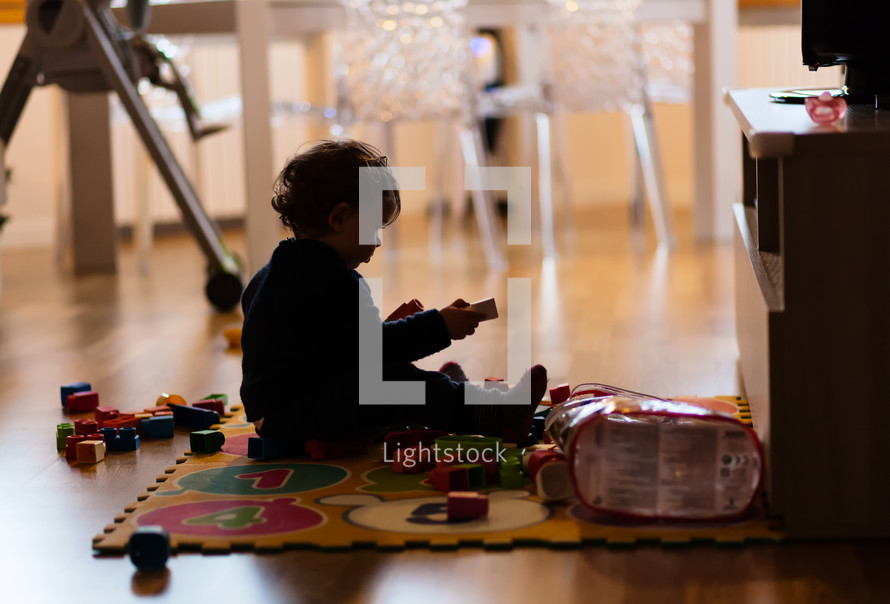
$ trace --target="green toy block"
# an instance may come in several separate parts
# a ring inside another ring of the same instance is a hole
[[[506,472],[502,469],[498,471],[499,477],[500,487],[509,489],[520,488],[524,486],[526,479],[521,473],[516,473]]]
[[[65,422],[57,425],[56,436],[57,446],[57,450],[65,450],[67,440],[67,436],[75,434],[74,423]]]
[[[459,468],[464,468],[467,470],[468,484],[468,490],[479,490],[485,488],[486,484],[485,475],[485,466],[478,464],[458,464],[452,467]]]
[[[213,453],[220,450],[225,441],[225,437],[223,433],[218,430],[203,430],[190,432],[190,448],[193,453],[202,454]]]

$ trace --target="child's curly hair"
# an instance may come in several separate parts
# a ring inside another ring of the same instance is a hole
[[[355,140],[321,140],[306,151],[292,157],[276,179],[272,207],[279,213],[281,222],[296,235],[319,236],[329,233],[328,217],[332,209],[341,202],[347,202],[353,209],[358,207],[360,194],[359,179],[360,167],[382,168],[386,169],[372,171],[372,176],[383,180],[384,199],[392,202],[394,210],[384,226],[390,224],[398,217],[401,205],[398,185],[389,168],[387,157],[371,145]]]

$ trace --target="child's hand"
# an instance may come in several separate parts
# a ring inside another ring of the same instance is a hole
[[[391,314],[386,319],[386,321],[394,321],[402,319],[424,310],[424,308],[418,299],[413,299],[408,302],[402,304]]]
[[[462,299],[458,299],[448,306],[438,311],[445,322],[450,338],[454,340],[462,339],[469,335],[473,334],[480,321],[484,319],[486,314],[467,309],[468,303]]]

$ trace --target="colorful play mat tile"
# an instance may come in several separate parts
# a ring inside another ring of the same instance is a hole
[[[407,548],[452,549],[467,547],[498,549],[527,546],[566,548],[594,545],[618,547],[640,545],[684,546],[700,543],[736,545],[779,542],[784,536],[759,505],[746,517],[730,522],[715,523],[641,522],[597,514],[576,501],[555,504],[542,502],[530,481],[518,489],[489,488],[482,491],[490,497],[488,517],[462,522],[448,522],[446,494],[432,489],[427,474],[397,474],[384,459],[382,446],[372,448],[362,456],[315,461],[304,458],[284,458],[260,462],[247,457],[247,440],[256,434],[237,405],[221,425],[227,439],[221,451],[206,455],[185,454],[93,540],[94,551],[100,555],[123,555],[131,534],[141,526],[160,526],[168,531],[173,552],[193,551],[208,553],[239,551],[271,552],[292,549],[341,550],[355,548],[398,550]],[[737,417],[751,421],[747,403],[735,397],[719,397],[738,407]]]

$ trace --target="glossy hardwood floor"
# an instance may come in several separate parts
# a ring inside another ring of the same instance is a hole
[[[153,599],[175,602],[599,602],[886,602],[890,593],[890,543],[807,543],[725,549],[707,546],[668,550],[652,546],[624,549],[478,551],[377,553],[373,552],[203,555],[181,553],[170,560],[166,574],[143,575],[126,558],[93,558],[90,540],[188,447],[185,431],[171,441],[148,441],[135,455],[114,455],[94,466],[69,465],[54,449],[54,428],[62,419],[58,385],[86,379],[100,392],[102,403],[133,411],[153,404],[160,391],[175,392],[191,398],[218,391],[236,397],[240,377],[239,354],[228,351],[220,331],[241,316],[215,314],[203,298],[203,258],[190,237],[157,240],[149,274],[140,274],[132,250],[123,245],[118,275],[73,276],[55,266],[49,251],[3,252],[0,303],[0,581],[4,602],[122,602]],[[652,235],[631,232],[623,209],[579,213],[573,238],[563,228],[558,263],[541,264],[537,247],[512,248],[509,272],[487,273],[472,228],[450,227],[441,260],[428,255],[425,220],[405,215],[364,274],[383,278],[384,311],[413,296],[430,306],[445,305],[458,296],[471,300],[494,295],[505,312],[507,278],[531,279],[534,361],[548,365],[552,382],[601,381],[662,395],[739,393],[734,335],[731,248],[692,243],[689,215],[677,215],[681,244],[670,256],[655,252]],[[420,365],[435,368],[445,359],[461,360],[472,378],[506,374],[505,319],[482,324],[477,334]],[[226,234],[233,248],[244,248],[236,233]]]

